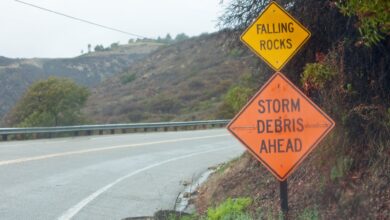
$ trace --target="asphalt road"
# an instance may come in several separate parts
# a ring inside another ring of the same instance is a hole
[[[96,136],[43,140],[8,142],[0,142],[0,219],[121,219],[125,217],[152,215],[156,210],[173,208],[177,195],[184,187],[181,182],[194,180],[209,167],[239,156],[244,150],[236,140],[223,129],[197,131],[145,133],[105,136]]]

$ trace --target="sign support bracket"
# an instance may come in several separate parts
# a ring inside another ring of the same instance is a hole
[[[283,218],[281,219],[286,220],[288,219],[287,213],[288,215],[288,186],[287,179],[283,181],[279,181],[280,185],[280,204],[282,212]]]

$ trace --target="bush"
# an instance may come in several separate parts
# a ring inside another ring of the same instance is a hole
[[[369,0],[339,0],[337,4],[343,14],[356,17],[358,21],[357,25],[360,33],[362,37],[361,43],[365,44],[366,46],[370,46],[378,43],[385,38],[385,36],[390,34],[390,16],[389,9],[390,5],[389,1],[385,0],[379,0],[375,1]]]
[[[135,80],[136,79],[136,75],[133,73],[127,73],[129,74],[122,75],[121,78],[121,82],[122,84],[126,84],[131,82]]]
[[[238,198],[234,199],[228,198],[228,199],[217,207],[215,208],[209,208],[207,212],[207,219],[210,220],[227,220],[246,219],[251,219],[251,217],[249,216],[244,212],[247,208],[252,202],[252,198]]]
[[[177,114],[180,110],[182,108],[182,104],[179,101],[179,100],[173,97],[168,97],[164,95],[160,94],[148,100],[148,105],[147,103],[146,109],[150,112],[160,114],[160,115],[165,114]]]
[[[253,89],[241,86],[235,86],[231,88],[230,88],[226,95],[224,96],[223,100],[223,104],[219,107],[217,116],[223,118],[232,118],[247,102],[251,96],[253,92]]]
[[[145,119],[148,116],[144,113],[146,112],[136,111],[132,111],[128,113],[128,116],[127,116],[131,123],[132,122],[139,122]]]
[[[304,71],[301,80],[301,82],[307,92],[308,91],[313,89],[317,90],[325,88],[325,84],[331,81],[335,75],[336,72],[334,71],[328,66],[324,64],[318,63],[309,63],[305,65]]]
[[[81,109],[84,105],[89,95],[89,92],[87,88],[77,85],[74,81],[63,78],[50,77],[46,80],[38,81],[31,85],[28,90],[10,113],[8,124],[12,126],[30,127],[41,126],[49,126],[72,125],[86,122],[81,112]]]
[[[353,161],[352,159],[346,156],[345,157],[341,157],[337,159],[336,163],[331,170],[330,176],[332,181],[334,181],[340,178],[344,177],[344,176],[350,169],[352,165]]]
[[[304,209],[303,213],[299,215],[298,219],[301,220],[318,220],[319,218],[319,212],[317,208],[308,208]]]

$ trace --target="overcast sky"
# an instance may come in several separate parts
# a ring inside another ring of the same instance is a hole
[[[174,37],[180,32],[192,36],[206,32],[210,33],[216,31],[217,18],[221,15],[224,6],[220,4],[220,0],[21,0],[26,2],[104,25],[140,35],[153,38],[164,36],[169,33]],[[87,44],[101,44],[107,46],[114,42],[126,43],[131,36],[97,27],[24,5],[13,0],[0,0],[1,11],[0,16],[0,56],[13,57],[71,57],[80,55],[81,50],[87,51]]]

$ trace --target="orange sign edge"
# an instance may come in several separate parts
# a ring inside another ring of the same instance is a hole
[[[240,40],[256,55],[269,65],[270,67],[276,71],[280,71],[287,63],[287,62],[291,60],[293,56],[297,53],[308,40],[311,36],[311,32],[286,11],[286,10],[277,3],[275,1],[271,1],[263,10],[260,14],[245,30],[240,36]],[[289,17],[303,29],[308,33],[308,35],[297,48],[286,60],[280,67],[281,68],[276,68],[270,63],[262,56],[250,45],[243,40],[243,37],[249,30],[254,24],[265,12],[269,7],[274,4],[280,9],[287,14],[288,18]]]
[[[335,126],[335,122],[323,111],[309,98],[297,87],[281,72],[275,72],[261,88],[247,103],[233,119],[229,123],[227,126],[227,130],[243,144],[247,150],[265,166],[279,181],[283,181],[287,179],[299,166],[303,161],[312,151],[327,135]],[[236,135],[234,133],[230,128],[230,127],[234,122],[246,109],[254,100],[272,81],[276,76],[281,76],[289,84],[301,95],[330,122],[331,126],[329,126],[325,132],[310,146],[308,151],[296,162],[284,176],[280,176],[264,161],[249,147]]]

